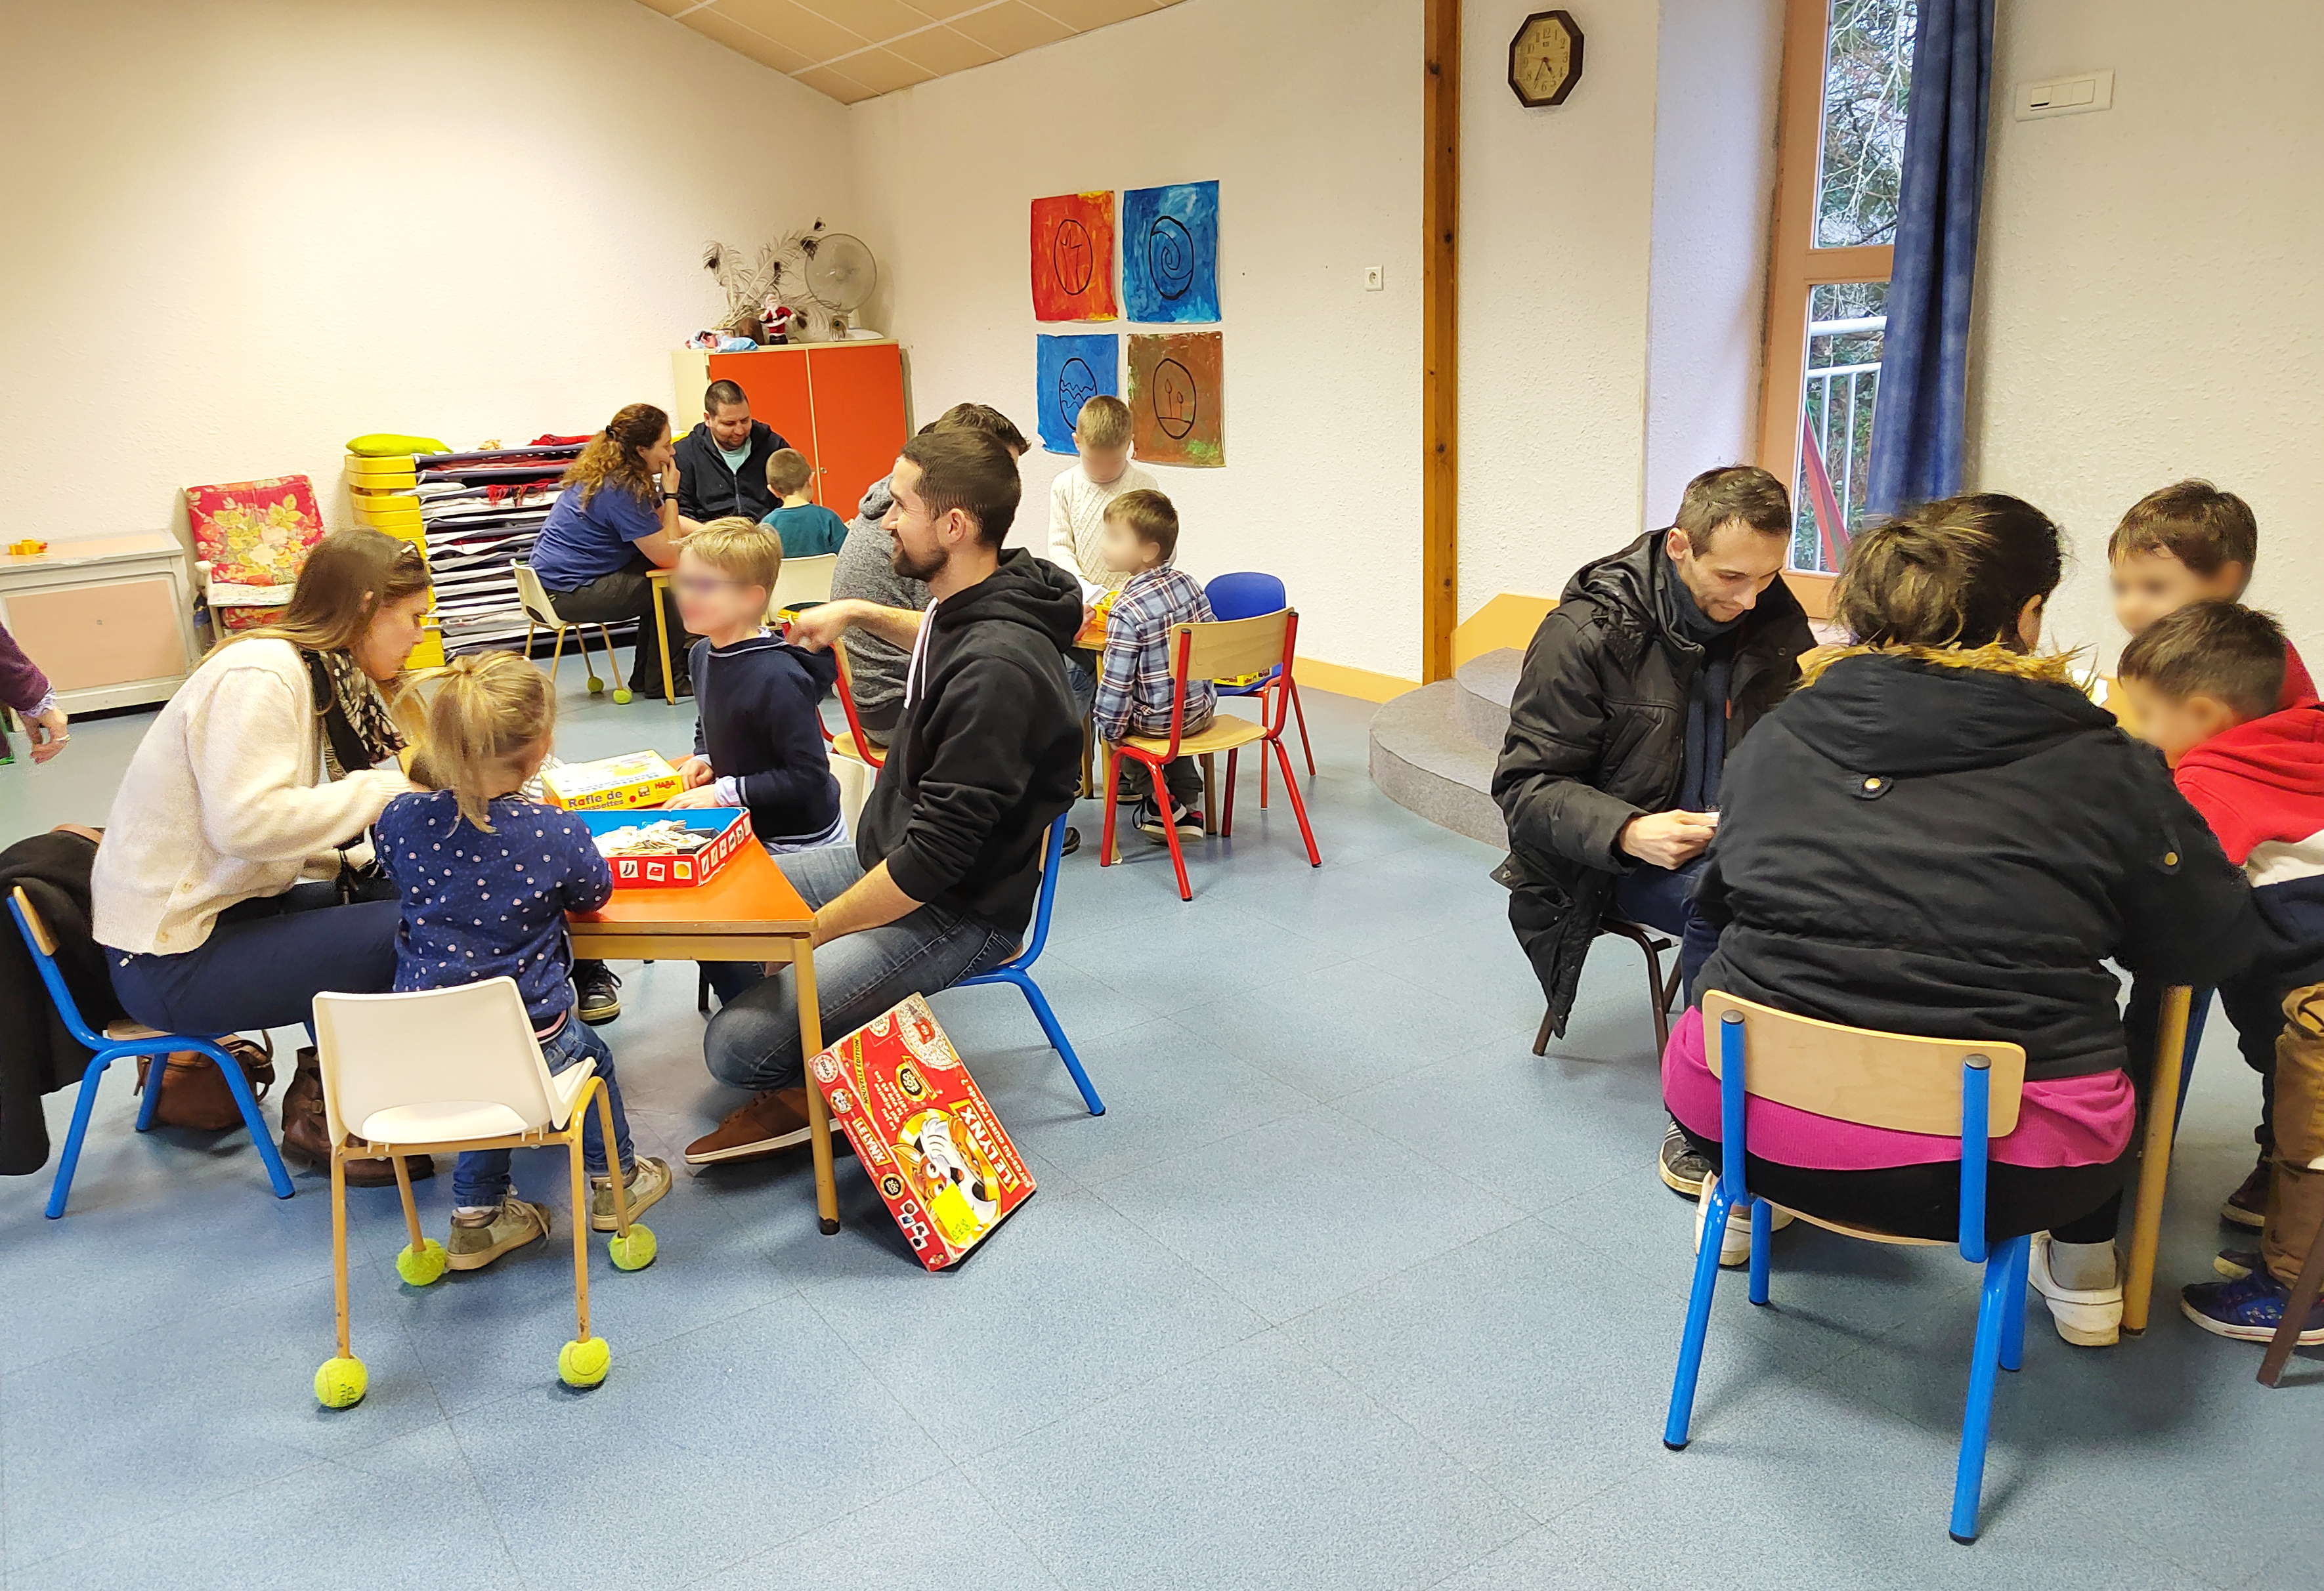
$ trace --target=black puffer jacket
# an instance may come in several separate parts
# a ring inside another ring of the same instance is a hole
[[[2127,1056],[2116,975],[2099,963],[2107,957],[2163,983],[2210,985],[2246,962],[2260,932],[2245,881],[2153,752],[2133,741],[2052,666],[1996,655],[1971,667],[1876,653],[1843,658],[1780,707],[1724,769],[1721,825],[1695,891],[1696,908],[1723,931],[1698,985],[1846,1025],[1953,1038],[2015,1041],[2025,1048],[2032,1080],[2121,1068]]]
[[[1508,823],[1512,855],[1496,876],[1511,888],[1510,920],[1547,997],[1553,1031],[1562,1035],[1586,955],[1619,873],[1635,864],[1616,851],[1616,838],[1630,818],[1672,806],[1683,774],[1687,704],[1704,660],[1703,649],[1682,630],[1674,573],[1662,551],[1666,531],[1655,530],[1577,572],[1529,645],[1491,790]],[[1804,612],[1784,583],[1777,579],[1735,630],[1726,738],[1729,756],[1797,678],[1799,656],[1814,643]]]

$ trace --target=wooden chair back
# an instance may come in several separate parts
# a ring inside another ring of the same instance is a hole
[[[1747,1085],[1749,1094],[1812,1113],[1868,1127],[1953,1137],[1962,1135],[1963,1062],[1972,1055],[1989,1062],[1989,1136],[2000,1138],[2014,1130],[2019,1116],[2026,1053],[2018,1044],[1929,1038],[1861,1029],[1794,1016],[1711,989],[1702,996],[1705,1058],[1713,1076],[1723,1076],[1720,1030],[1726,1012],[1740,1012],[1746,1027]]]
[[[1182,689],[1185,679],[1206,680],[1234,677],[1289,665],[1287,640],[1296,611],[1287,609],[1243,619],[1188,623],[1172,628],[1171,652],[1174,659],[1180,657],[1181,637],[1185,638],[1185,665],[1180,683]]]
[[[831,588],[838,556],[835,554],[784,559],[770,594],[768,612],[770,619],[783,611],[830,600]]]
[[[58,942],[21,885],[13,887],[13,899],[37,949],[42,955],[53,959],[58,952]]]

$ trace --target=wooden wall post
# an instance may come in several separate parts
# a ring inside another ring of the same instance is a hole
[[[1427,143],[1424,179],[1424,492],[1423,495],[1424,681],[1434,681],[1451,676],[1452,633],[1458,620],[1457,483],[1459,143],[1462,0],[1425,0],[1425,133]]]

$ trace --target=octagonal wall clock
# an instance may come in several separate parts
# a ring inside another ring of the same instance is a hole
[[[1569,12],[1560,9],[1532,14],[1521,23],[1509,46],[1508,76],[1510,87],[1521,104],[1530,108],[1561,106],[1579,81],[1583,67],[1583,35]]]

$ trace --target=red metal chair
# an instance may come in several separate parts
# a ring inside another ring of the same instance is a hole
[[[852,692],[852,669],[844,640],[835,640],[832,648],[837,668],[836,693],[849,728],[847,731],[831,739],[831,751],[863,762],[876,770],[884,765],[884,757],[864,733],[860,723]]]
[[[1269,748],[1279,760],[1312,866],[1320,867],[1321,859],[1282,736],[1290,701],[1289,691],[1274,692],[1272,718],[1265,715],[1267,698],[1262,697],[1262,718],[1257,722],[1219,713],[1207,727],[1189,735],[1183,726],[1187,681],[1241,676],[1279,666],[1287,680],[1296,640],[1296,612],[1288,609],[1252,618],[1177,625],[1172,630],[1174,706],[1168,737],[1130,736],[1107,747],[1102,790],[1110,795],[1116,788],[1120,758],[1128,757],[1147,767],[1156,791],[1166,791],[1162,769],[1182,755],[1208,759],[1221,750],[1228,753],[1222,809],[1215,786],[1206,791],[1205,804],[1220,810],[1218,833],[1231,838],[1238,752],[1242,745],[1259,742],[1262,763]],[[1165,824],[1165,835],[1183,901],[1192,897],[1180,841],[1174,826]],[[1117,859],[1114,841],[1119,804],[1107,798],[1100,865],[1111,865]]]

